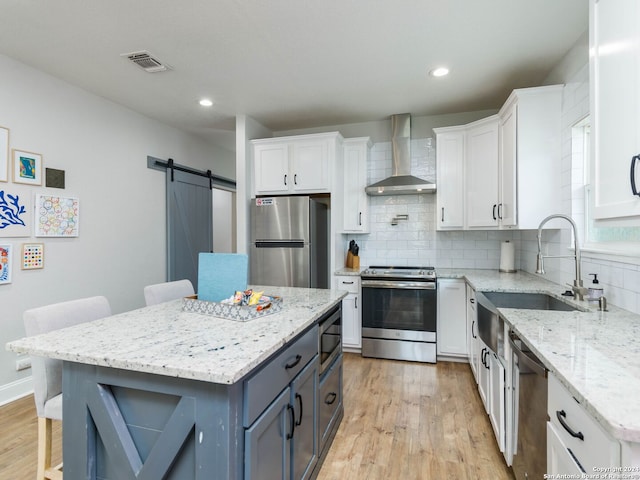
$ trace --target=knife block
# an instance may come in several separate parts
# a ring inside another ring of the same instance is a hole
[[[360,267],[360,257],[358,256],[353,256],[352,261],[352,266],[351,268],[355,269],[359,269]]]
[[[350,250],[347,254],[346,263],[346,267],[349,268],[353,268],[353,260],[354,256]]]

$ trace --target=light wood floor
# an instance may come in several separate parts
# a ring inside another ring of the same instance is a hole
[[[317,480],[371,480],[476,479],[514,480],[498,449],[488,418],[484,411],[468,364],[441,362],[435,365],[363,358],[353,354],[345,354],[344,369],[344,418]],[[29,396],[0,408],[0,480],[30,480],[35,478],[37,423],[33,398]],[[54,421],[54,462],[61,460],[61,426]]]
[[[468,364],[464,363],[440,362],[436,365],[363,358],[359,355],[345,354],[343,371],[344,389],[344,417],[317,480],[365,479],[369,480],[478,479],[514,479],[498,449],[488,417],[485,412]]]
[[[31,395],[0,407],[0,480],[32,480],[36,478],[37,443],[37,418],[33,396]],[[61,447],[62,439],[61,422],[53,422],[53,443],[52,462],[55,466],[62,461]]]

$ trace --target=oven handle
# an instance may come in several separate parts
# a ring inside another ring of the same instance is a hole
[[[363,280],[361,284],[362,288],[374,288],[397,289],[411,289],[432,290],[436,290],[436,282],[413,282],[393,281]]]

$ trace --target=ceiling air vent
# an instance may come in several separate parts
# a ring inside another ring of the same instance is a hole
[[[166,71],[172,68],[168,65],[164,64],[152,56],[149,52],[145,51],[136,52],[121,54],[121,56],[126,57],[131,61],[149,73],[153,73]]]

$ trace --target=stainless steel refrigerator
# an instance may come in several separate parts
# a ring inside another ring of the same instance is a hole
[[[279,196],[253,199],[251,211],[250,284],[265,285],[322,288],[329,288],[329,257],[328,253],[329,211],[326,198],[316,198],[308,196]]]

